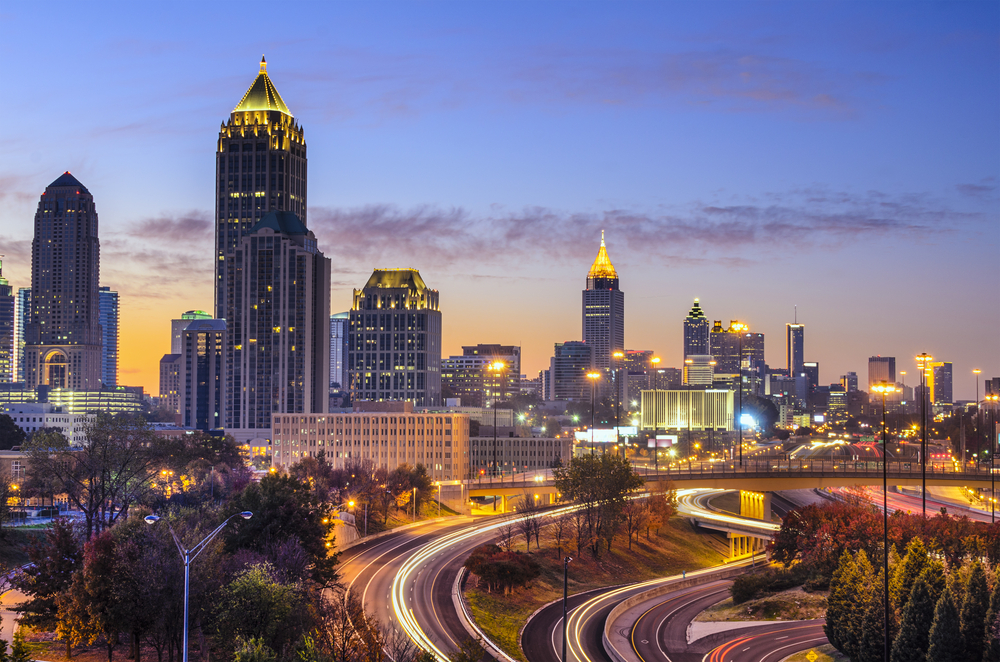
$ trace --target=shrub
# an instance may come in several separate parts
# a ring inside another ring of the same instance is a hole
[[[465,563],[465,567],[471,572],[477,575],[486,585],[489,592],[496,589],[508,594],[515,588],[523,586],[540,574],[540,566],[530,554],[504,551],[496,545],[490,544],[475,548]]]
[[[766,593],[773,593],[782,591],[802,585],[809,579],[813,584],[816,580],[810,578],[807,568],[800,563],[788,569],[769,569],[758,573],[742,575],[736,578],[730,590],[734,604],[740,604],[756,598]]]

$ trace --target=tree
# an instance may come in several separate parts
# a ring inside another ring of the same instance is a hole
[[[909,598],[903,611],[899,635],[893,643],[890,662],[924,662],[929,644],[929,633],[933,624],[935,607],[943,586],[943,573],[940,564],[934,564],[923,571],[915,581]]]
[[[623,505],[622,512],[625,529],[628,539],[628,546],[631,551],[633,535],[637,540],[642,529],[645,528],[650,516],[646,500],[630,499]]]
[[[985,618],[984,627],[985,631],[984,636],[984,653],[982,658],[983,662],[1000,662],[1000,579],[994,583],[994,585],[991,596],[989,609]]]
[[[69,591],[60,597],[58,619],[56,631],[60,637],[68,639],[72,645],[91,644],[103,637],[109,662],[113,660],[113,649],[117,642],[118,633],[122,631],[123,614],[115,597],[118,577],[114,537],[110,531],[104,531],[90,539],[84,547],[82,569],[74,575]]]
[[[136,416],[99,414],[94,422],[86,426],[83,445],[71,449],[65,437],[56,434],[40,435],[27,443],[28,464],[26,488],[40,494],[66,494],[71,504],[84,514],[86,540],[110,527],[146,494],[154,477],[153,467],[162,443],[142,418]]]
[[[860,630],[856,657],[852,654],[851,659],[860,662],[880,662],[884,660],[885,622],[884,617],[885,613],[883,599],[884,594],[883,575],[881,571],[870,585],[866,600],[866,604]]]
[[[928,565],[929,559],[926,549],[921,538],[915,537],[908,545],[901,565],[897,566],[897,570],[893,575],[891,585],[890,602],[894,609],[901,614],[904,609],[909,598],[915,581]]]
[[[959,613],[951,590],[946,588],[939,599],[935,608],[933,623],[929,635],[929,645],[926,660],[930,662],[964,662],[963,651]]]
[[[535,521],[537,520],[540,509],[536,501],[531,494],[523,493],[515,509],[518,515],[517,524],[518,529],[525,539],[526,545],[526,551],[530,551],[530,540],[535,531]]]
[[[644,485],[642,477],[635,473],[627,461],[616,454],[588,455],[572,458],[567,467],[554,470],[556,488],[567,499],[577,502],[581,506],[582,520],[586,526],[586,534],[592,554],[599,557],[602,541],[609,551],[619,526],[622,509],[629,495]],[[582,540],[582,534],[577,540]]]
[[[22,625],[43,631],[55,631],[58,621],[59,603],[72,584],[74,573],[79,567],[82,554],[72,524],[69,520],[58,518],[51,523],[42,542],[29,548],[28,555],[30,563],[12,576],[12,584],[29,598],[14,608]],[[70,653],[70,643],[67,638],[67,658]]]
[[[858,590],[861,579],[853,557],[847,549],[842,552],[839,564],[831,579],[824,631],[830,643],[838,650],[846,653],[850,646],[851,623],[857,619],[858,596],[862,593]]]
[[[974,560],[971,570],[960,612],[961,626],[961,635],[964,645],[964,660],[981,660],[984,654],[984,635],[986,631],[986,617],[989,607],[990,598],[986,575],[980,561]]]
[[[332,586],[336,580],[337,553],[332,551],[332,542],[330,538],[332,510],[329,504],[319,500],[307,484],[288,474],[267,474],[260,482],[249,485],[227,505],[224,515],[229,516],[244,511],[254,512],[250,520],[237,519],[238,526],[228,526],[224,532],[226,549],[231,553],[239,548],[264,553],[270,545],[277,545],[288,539],[295,539],[309,556],[312,579],[322,586]]]
[[[15,446],[21,446],[25,441],[27,436],[23,429],[18,426],[11,416],[5,413],[0,415],[0,450],[9,450]]]

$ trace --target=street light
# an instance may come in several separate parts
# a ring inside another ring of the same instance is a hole
[[[496,389],[494,389],[494,397],[492,407],[494,411],[493,442],[493,476],[497,475],[498,471],[497,456],[497,402]],[[502,376],[506,369],[506,364],[502,361],[496,361],[488,365],[489,370],[494,373],[500,373]]]
[[[596,393],[596,382],[601,376],[599,372],[591,371],[586,374],[586,377],[591,381],[592,399],[591,405],[592,417],[590,428],[591,452],[592,456],[594,453],[594,446],[595,442],[594,435],[595,417],[596,407],[595,403]]]
[[[625,456],[624,447],[621,442],[620,429],[621,390],[621,362],[625,355],[623,351],[614,351],[613,356],[616,360],[616,366],[617,366],[615,379],[616,391],[616,440],[619,446],[623,447],[623,457]]]
[[[976,390],[976,418],[975,431],[976,447],[977,453],[980,449],[980,435],[982,426],[980,420],[980,415],[979,386],[979,374],[981,374],[981,369],[973,369],[972,371],[975,376]],[[965,459],[963,456],[963,465]]]
[[[742,323],[737,322],[730,325],[730,330],[739,334],[739,350],[738,357],[739,375],[738,380],[739,402],[739,439],[740,457],[739,461],[741,468],[743,464],[743,438],[742,434],[743,424],[742,418],[743,414],[742,405],[742,378],[743,374],[742,365],[743,358],[742,349],[743,332],[747,330],[748,326]],[[690,406],[689,408],[689,418],[690,416]]]
[[[887,466],[888,462],[887,439],[886,406],[886,393],[896,393],[896,386],[883,380],[873,385],[872,390],[882,395],[883,438],[883,556],[884,566],[883,570],[884,584],[883,604],[884,608],[884,658],[887,662],[889,658],[888,582],[888,542],[887,538],[888,522],[887,495]]]
[[[567,612],[568,590],[568,565],[573,559],[567,555],[564,559],[564,585],[563,608],[562,633],[562,651],[561,662],[566,662],[567,636]]]
[[[989,450],[991,485],[991,522],[995,522],[995,487],[994,458],[996,450],[996,445],[994,442],[994,436],[996,432],[997,423],[996,408],[1000,395],[994,393],[985,395],[984,399],[991,402],[992,422],[992,427],[988,427]]]
[[[916,357],[916,361],[920,370],[921,394],[921,459],[922,481],[922,516],[926,519],[926,466],[927,462],[926,457],[927,453],[926,420],[926,407],[927,399],[925,373],[933,357],[925,353],[922,353]]]
[[[254,513],[248,511],[243,511],[229,517],[199,543],[190,549],[186,549],[168,522],[168,528],[184,562],[184,606],[183,629],[183,649],[182,662],[188,662],[188,625],[189,593],[189,578],[190,564],[222,530],[230,520],[238,516],[248,521]],[[143,520],[150,525],[157,523],[161,518],[155,515],[148,515]]]

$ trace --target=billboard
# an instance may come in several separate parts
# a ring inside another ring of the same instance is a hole
[[[595,428],[587,431],[575,431],[575,437],[576,441],[583,443],[618,443],[619,433],[621,437],[633,437],[638,436],[638,431],[636,426],[623,426],[618,428],[604,429],[599,429]],[[593,442],[591,440],[591,435],[593,435]]]
[[[668,448],[678,444],[678,435],[657,435],[655,439],[651,438],[647,440],[647,447],[652,448],[654,447],[659,448]]]

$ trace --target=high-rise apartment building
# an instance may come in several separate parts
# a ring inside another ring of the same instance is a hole
[[[30,319],[31,305],[31,287],[27,288],[19,288],[16,295],[15,308],[14,356],[13,381],[22,383],[26,381],[24,356],[25,348],[25,331]]]
[[[483,407],[490,406],[495,402],[508,400],[520,392],[520,347],[495,344],[480,344],[473,346],[463,346],[463,355],[442,359],[442,390],[451,397],[460,398],[463,406]],[[497,363],[503,363],[503,370],[490,370]]]
[[[203,430],[224,428],[225,359],[226,320],[191,320],[182,333],[182,347],[179,376],[180,390],[181,422],[183,426]]]
[[[868,393],[872,393],[871,387],[879,382],[884,381],[892,384],[896,384],[896,376],[895,357],[885,357],[877,355],[869,358],[868,367]]]
[[[582,312],[583,332],[583,342],[593,347],[593,367],[606,370],[611,367],[613,353],[617,351],[624,352],[624,294],[619,288],[619,280],[615,269],[608,256],[602,230],[601,244],[596,258],[588,273],[586,288],[583,292],[583,308]]]
[[[439,308],[439,292],[428,288],[416,269],[376,269],[361,290],[354,290],[349,330],[348,370],[352,400],[386,400],[409,401],[419,406],[436,406],[441,404],[441,349],[442,317]]]
[[[342,390],[346,389],[348,385],[348,376],[346,372],[350,315],[349,311],[331,315],[330,320],[330,372],[331,390],[335,387]]]
[[[594,367],[594,345],[576,341],[568,341],[563,343],[555,343],[554,354],[550,361],[550,387],[549,400],[566,400],[589,401],[593,395],[591,389],[595,388],[587,375]],[[595,387],[600,388],[599,384]]]
[[[244,365],[253,366],[254,375],[263,375],[257,368],[259,347],[250,348],[242,339],[253,337],[257,330],[245,328],[241,312],[253,311],[252,304],[240,299],[245,284],[236,264],[242,245],[242,238],[271,211],[290,212],[297,216],[297,223],[305,229],[307,217],[307,164],[304,131],[293,116],[268,76],[266,62],[262,57],[258,75],[221,128],[216,147],[216,209],[215,242],[216,247],[215,318],[227,320],[226,361],[226,425],[241,429],[269,429],[270,407],[279,401],[288,407],[287,390],[302,391],[304,384],[278,386],[269,394],[242,389],[245,382]],[[262,253],[255,253],[265,271],[271,267]],[[324,344],[328,334],[328,320],[324,319]],[[328,362],[324,360],[323,374],[328,373]],[[324,384],[324,402],[328,393],[328,384]],[[282,338],[281,347],[290,347]],[[252,413],[245,410],[244,405],[251,407]]]
[[[799,375],[802,371],[804,360],[804,325],[797,323],[788,323],[786,326],[786,368],[790,376]]]
[[[234,341],[231,353],[238,362],[225,365],[226,391],[225,425],[240,439],[249,439],[270,431],[272,413],[324,413],[329,405],[329,322],[331,262],[318,249],[315,237],[293,212],[271,210],[241,238],[232,264],[239,287],[234,295],[232,324],[239,329],[227,333],[227,342]]]
[[[15,382],[15,351],[16,299],[13,293],[13,289],[6,278],[2,274],[2,260],[0,260],[0,382]]]
[[[709,342],[710,324],[701,307],[698,298],[695,299],[692,307],[684,321],[684,340],[683,355],[685,359],[692,355],[707,355],[711,354]]]
[[[930,400],[933,405],[940,406],[950,406],[953,402],[953,385],[952,362],[932,362],[928,371],[928,384],[930,391]]]
[[[181,354],[183,343],[182,333],[193,320],[208,320],[213,319],[212,315],[204,311],[198,310],[191,310],[183,313],[179,319],[171,319],[171,348],[170,353],[175,354]]]
[[[30,319],[25,330],[25,377],[29,389],[40,385],[77,390],[101,389],[102,333],[100,322],[98,217],[91,193],[70,173],[66,172],[50,184],[42,194],[35,216],[32,249],[32,295]]]
[[[163,355],[159,364],[159,394],[161,405],[167,407],[172,413],[180,414],[181,392],[181,353],[171,353]]]
[[[101,385],[105,387],[118,386],[119,340],[119,294],[106,286],[100,286],[99,291],[100,313],[100,323],[102,331]]]

